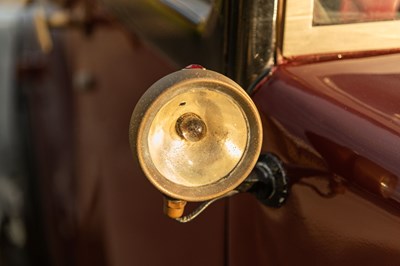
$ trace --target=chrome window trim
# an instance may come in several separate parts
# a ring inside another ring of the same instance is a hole
[[[371,22],[323,26],[312,26],[314,0],[286,0],[285,6],[284,25],[284,31],[282,53],[284,57],[289,57],[316,54],[324,54],[375,50],[393,49],[400,48],[400,20]]]

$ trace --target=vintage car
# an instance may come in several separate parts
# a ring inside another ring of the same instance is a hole
[[[0,5],[0,265],[369,265],[400,265],[400,0],[110,0],[60,1],[2,1]]]

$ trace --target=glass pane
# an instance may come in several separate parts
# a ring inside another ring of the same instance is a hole
[[[314,0],[313,25],[315,26],[326,25],[343,24],[365,22],[391,20],[395,20],[400,18],[400,14],[399,10],[400,6],[400,0]]]

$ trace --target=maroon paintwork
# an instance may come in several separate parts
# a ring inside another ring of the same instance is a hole
[[[113,265],[117,266],[140,265],[205,265],[216,266],[224,264],[225,252],[224,238],[225,230],[225,209],[224,202],[217,203],[194,222],[183,225],[166,217],[162,211],[163,197],[148,181],[133,158],[129,145],[127,128],[134,106],[146,89],[156,80],[176,70],[140,43],[133,43],[116,27],[96,29],[90,37],[86,37],[78,31],[70,31],[68,37],[68,45],[69,57],[72,63],[70,72],[76,74],[83,70],[89,73],[96,79],[94,88],[86,91],[78,87],[74,90],[75,111],[74,128],[75,141],[77,200],[77,265]]]
[[[243,195],[232,199],[230,206],[230,265],[293,265],[299,262],[303,265],[398,265],[400,261],[400,211],[399,207],[400,141],[400,54],[393,54],[366,58],[342,60],[299,65],[294,63],[278,66],[270,78],[253,96],[263,119],[264,133],[264,152],[275,152],[286,162],[292,183],[291,195],[285,206],[279,209],[271,209],[263,206],[247,196]]]
[[[122,265],[144,264],[153,265],[254,265],[369,265],[398,265],[400,260],[400,219],[395,194],[382,193],[377,176],[388,176],[390,181],[398,175],[399,126],[394,113],[399,113],[399,55],[385,55],[366,58],[312,63],[292,63],[279,66],[253,97],[261,113],[264,127],[264,150],[276,153],[287,163],[293,184],[288,202],[280,209],[266,208],[250,195],[244,194],[230,198],[227,213],[224,200],[211,207],[193,223],[182,225],[165,218],[160,210],[163,198],[148,182],[132,159],[127,141],[126,130],[133,107],[143,92],[158,78],[174,70],[140,45],[131,46],[121,34],[113,30],[100,30],[87,40],[76,34],[72,37],[71,57],[74,63],[72,72],[89,68],[97,79],[97,88],[90,92],[76,93],[76,141],[78,201],[79,265],[97,264]]]

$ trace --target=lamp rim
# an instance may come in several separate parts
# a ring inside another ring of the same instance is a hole
[[[169,74],[152,85],[140,99],[133,112],[130,123],[129,136],[131,148],[148,180],[159,190],[164,194],[173,198],[189,201],[204,201],[218,197],[223,195],[237,187],[245,180],[252,170],[256,163],[261,150],[262,140],[262,126],[258,111],[255,105],[249,96],[238,84],[226,77],[214,71],[199,69],[185,69]],[[174,97],[196,86],[222,92],[233,99],[241,109],[247,122],[248,132],[246,148],[239,162],[230,173],[226,176],[213,183],[195,187],[182,185],[174,183],[160,173],[152,162],[149,151],[148,138],[149,130],[155,116],[165,103]]]

